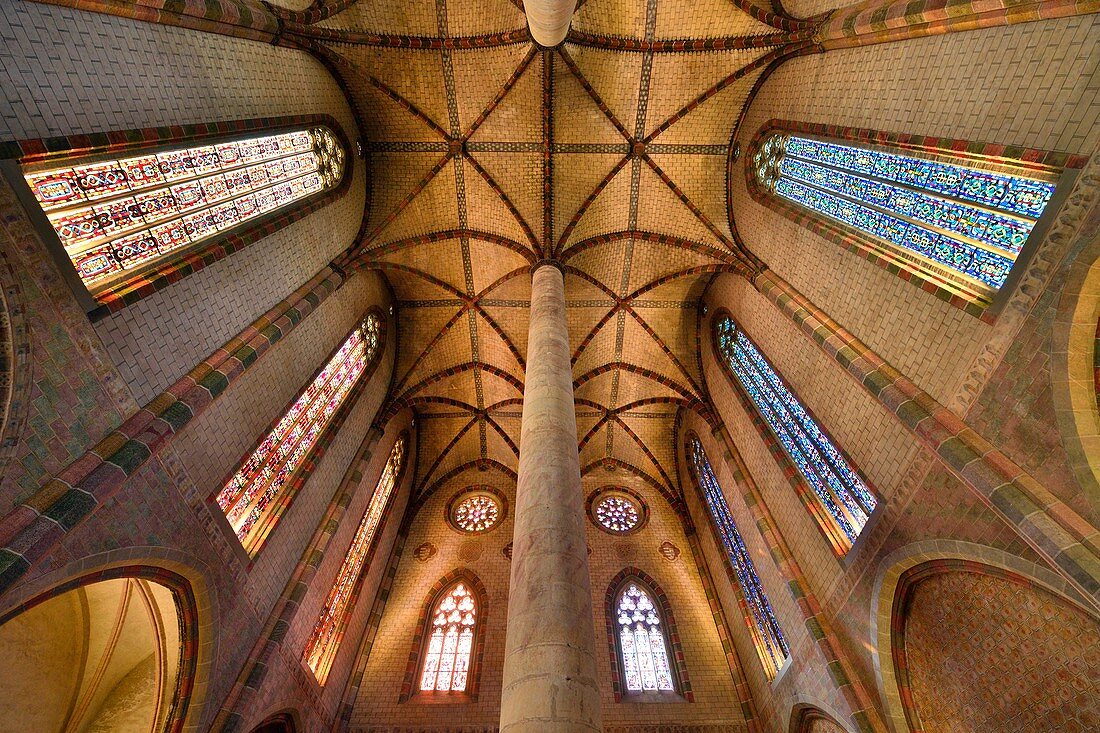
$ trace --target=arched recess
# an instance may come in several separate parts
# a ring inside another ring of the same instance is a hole
[[[875,587],[876,603],[872,610],[871,636],[878,639],[874,660],[888,714],[896,731],[984,730],[1015,731],[1060,730],[1075,719],[1084,731],[1100,724],[1100,618],[1078,599],[1074,591],[1047,569],[993,548],[964,542],[928,541],[904,547],[884,559]]]
[[[1093,238],[1075,257],[1067,276],[1053,326],[1051,357],[1051,377],[1054,403],[1063,443],[1080,486],[1095,511],[1100,509],[1100,238]]]
[[[793,733],[847,733],[846,729],[836,721],[835,717],[813,705],[804,703],[799,703],[792,707],[789,731]]]
[[[266,719],[250,732],[252,733],[296,733],[300,728],[296,721],[298,717],[294,710],[286,710],[275,714]]]
[[[182,575],[161,567],[145,566],[121,566],[75,577],[7,611],[0,619],[0,685],[7,710],[0,720],[0,731],[126,732],[173,733],[183,731],[192,707],[198,660],[199,608],[190,583]]]
[[[4,235],[0,236],[0,277],[0,475],[2,475],[13,453],[26,419],[32,373],[29,360],[30,346],[26,326],[24,322],[25,306],[21,287],[6,253],[7,247],[11,246],[14,253],[15,244]]]

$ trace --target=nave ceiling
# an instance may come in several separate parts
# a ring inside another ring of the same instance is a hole
[[[581,0],[566,43],[552,51],[531,42],[520,1],[419,0],[403,3],[355,2],[312,25],[287,21],[288,38],[319,55],[343,82],[356,109],[371,170],[369,212],[357,243],[340,264],[384,271],[397,296],[401,339],[389,409],[413,406],[420,422],[416,490],[421,500],[436,491],[479,482],[512,483],[517,465],[532,263],[555,258],[565,270],[582,474],[601,471],[612,483],[629,474],[679,503],[671,436],[680,406],[708,409],[697,345],[698,300],[713,272],[751,270],[753,259],[744,249],[726,211],[726,174],[731,133],[765,69],[807,49],[810,25],[726,0]]]

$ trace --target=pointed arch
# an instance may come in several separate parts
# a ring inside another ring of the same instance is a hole
[[[605,620],[611,657],[612,685],[616,703],[626,697],[656,693],[669,696],[670,700],[681,697],[692,703],[694,698],[674,615],[666,594],[652,577],[637,567],[628,566],[615,575],[609,584],[605,598]],[[638,660],[651,659],[653,677],[640,672]],[[646,638],[651,646],[644,650],[637,648],[637,638]],[[639,610],[653,612],[644,614],[646,618],[636,619]],[[624,624],[623,616],[632,610],[631,617]],[[635,648],[631,649],[624,641],[634,642]],[[662,666],[667,666],[667,675],[662,673]],[[637,608],[642,604],[647,604],[649,608]],[[654,641],[654,635],[659,636],[659,643]]]
[[[427,595],[420,614],[398,702],[404,702],[414,695],[447,696],[457,702],[476,701],[478,697],[488,615],[487,594],[484,585],[470,568],[456,568],[435,583]],[[451,659],[465,664],[465,680],[458,685],[450,675],[445,681],[440,670],[446,663],[432,668],[433,661],[438,665],[448,654],[452,654]],[[446,614],[438,625],[441,606],[451,600],[473,606],[460,612],[460,618],[453,620]],[[429,675],[433,682],[432,687],[438,688],[444,681],[446,689],[423,689]],[[446,642],[453,633],[454,651]],[[469,629],[470,636],[468,641],[462,638],[465,629]],[[472,612],[472,621],[466,615]]]

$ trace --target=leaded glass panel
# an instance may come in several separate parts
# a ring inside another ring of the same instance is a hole
[[[846,552],[856,540],[878,503],[870,489],[779,376],[748,337],[730,317],[723,317],[716,322],[716,337],[719,352],[816,496],[840,534],[831,527],[823,527],[839,552]]]
[[[336,353],[299,396],[272,430],[245,460],[217,496],[216,500],[245,549],[254,556],[277,521],[290,497],[292,480],[378,351],[382,325],[379,316],[370,313],[349,336]]]
[[[359,525],[305,650],[304,657],[308,665],[320,683],[324,684],[339,645],[340,633],[347,615],[355,587],[362,571],[376,533],[397,483],[405,458],[405,437],[399,437],[395,443],[373,493],[367,509]]]
[[[432,613],[427,647],[421,669],[419,688],[422,692],[432,691],[443,692],[464,692],[467,688],[476,624],[477,609],[473,594],[465,582],[460,582],[439,600]]]
[[[787,643],[733,518],[716,476],[699,440],[693,437],[690,444],[690,457],[695,476],[727,557],[736,577],[749,612],[746,622],[754,641],[758,655],[769,679],[773,678],[790,655]]]
[[[619,594],[616,609],[624,687],[629,692],[656,691],[674,691],[675,689],[664,632],[659,611],[649,593],[635,582],[628,582]]]

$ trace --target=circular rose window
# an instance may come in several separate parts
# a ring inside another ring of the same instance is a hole
[[[488,486],[463,493],[452,499],[448,512],[450,523],[458,530],[469,533],[485,532],[496,526],[504,516],[505,506],[503,496]]]
[[[640,498],[632,493],[622,489],[604,489],[592,495],[589,500],[589,513],[592,520],[599,526],[609,532],[617,534],[626,534],[641,528],[646,518],[646,509]]]

